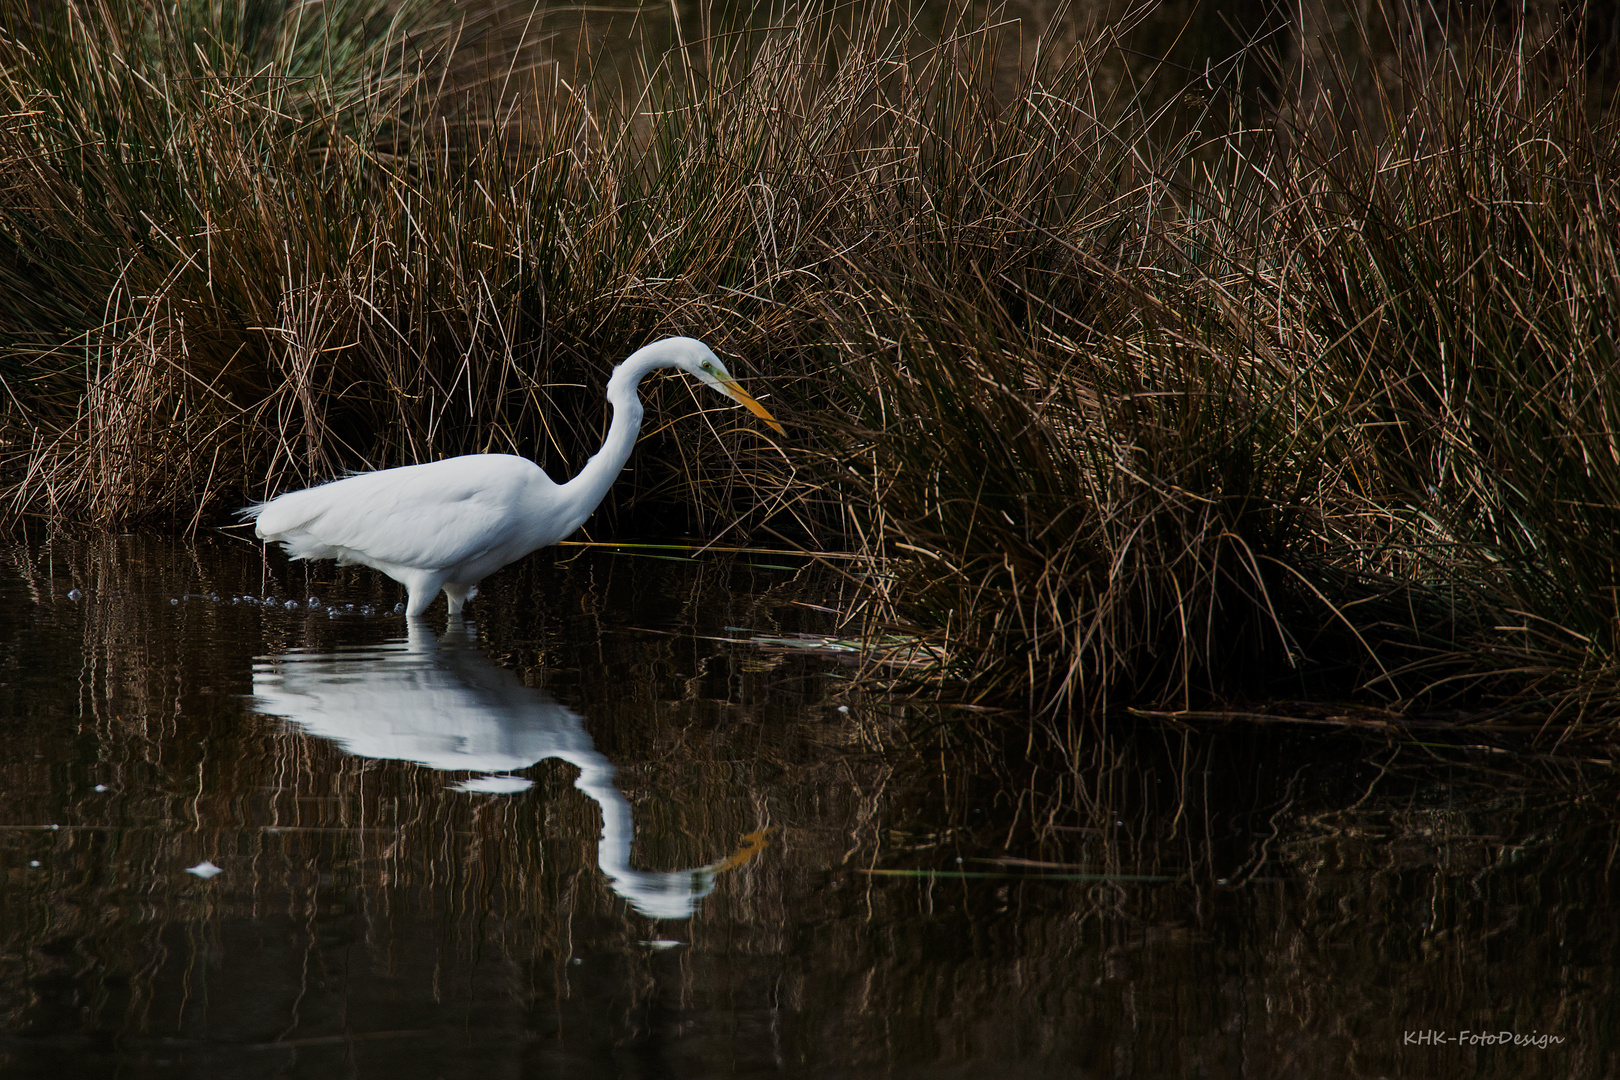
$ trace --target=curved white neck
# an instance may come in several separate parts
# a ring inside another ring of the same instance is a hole
[[[607,385],[606,396],[612,412],[609,430],[601,448],[573,478],[560,487],[560,493],[572,510],[569,518],[577,518],[573,527],[577,528],[598,506],[623,468],[634,448],[644,413],[637,391],[641,379],[651,371],[661,367],[675,366],[676,360],[656,343],[636,352],[615,367]]]

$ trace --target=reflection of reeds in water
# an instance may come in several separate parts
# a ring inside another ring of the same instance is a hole
[[[7,821],[63,824],[49,848],[50,884],[42,895],[37,874],[25,890],[40,897],[84,892],[85,903],[43,917],[9,920],[26,955],[33,941],[75,941],[94,954],[95,1023],[140,1030],[183,1031],[209,975],[206,956],[239,949],[243,925],[279,927],[271,982],[303,970],[313,1014],[328,1015],[311,972],[329,964],[334,920],[341,940],[366,952],[368,972],[385,981],[393,964],[414,971],[430,956],[450,970],[496,942],[492,963],[505,968],[542,963],[566,984],[573,924],[618,926],[606,943],[593,931],[590,949],[617,948],[638,961],[655,924],[631,919],[598,867],[603,810],[576,791],[574,769],[551,762],[529,770],[537,788],[521,798],[490,798],[453,791],[441,773],[351,755],[280,722],[255,717],[242,706],[253,655],[269,641],[331,633],[328,618],[214,602],[196,594],[199,586],[229,597],[263,585],[257,564],[230,550],[162,556],[156,544],[54,542],[37,551],[14,546],[7,553],[57,633],[78,634],[53,685],[86,685],[81,734],[96,750],[53,809],[45,775],[11,786]],[[704,745],[684,746],[683,788],[643,780],[627,785],[651,839],[615,856],[643,867],[703,866],[746,894],[760,844],[749,836],[769,821],[770,807],[738,790],[747,780],[730,761],[707,767],[689,761]],[[647,716],[711,723],[732,706],[707,694],[755,691],[695,672],[659,683],[677,696],[616,704],[631,733],[646,726]],[[632,672],[682,662],[674,638],[653,636],[647,649],[621,643]],[[180,871],[205,858],[225,867],[225,874],[205,884]],[[602,645],[579,637],[550,652],[596,659]],[[522,695],[517,678],[480,659],[482,678]],[[612,575],[578,572],[588,590],[613,591]],[[46,754],[62,729],[45,726],[31,733]],[[581,596],[569,585],[558,606],[579,609]],[[592,681],[611,682],[617,674],[585,667]],[[586,765],[611,769],[598,753]]]
[[[0,993],[9,1055],[66,1045],[91,1057],[113,1043],[135,1065],[177,1053],[203,1068],[251,1045],[316,1071],[343,1058],[412,1075],[451,1054],[484,1066],[542,1048],[605,1067],[627,1051],[700,1074],[755,1060],[808,1071],[1027,1064],[1031,1072],[1119,1071],[1158,1075],[1306,1067],[1330,1075],[1390,1075],[1411,1062],[1390,1025],[1540,1028],[1569,1038],[1561,1076],[1605,1075],[1599,1019],[1613,976],[1583,959],[1613,951],[1602,907],[1616,827],[1604,781],[1575,788],[1569,764],[1514,785],[1458,767],[1438,783],[1377,747],[1380,766],[1357,774],[1335,763],[1352,752],[1271,730],[1083,743],[1067,762],[1031,762],[945,711],[859,701],[851,718],[830,710],[817,670],[793,659],[762,669],[702,631],[770,608],[768,596],[739,597],[717,571],[639,574],[610,559],[545,573],[537,563],[479,599],[492,652],[528,657],[516,675],[575,701],[636,816],[635,866],[672,868],[718,862],[761,823],[776,826],[768,848],[722,876],[695,919],[678,927],[642,919],[612,891],[596,864],[600,814],[561,763],[526,770],[536,787],[514,798],[452,792],[443,772],[357,757],[245,708],[254,656],[298,645],[325,652],[391,632],[319,617],[169,598],[263,581],[256,558],[132,541],[5,548],[4,596],[32,595],[2,641],[24,676],[7,684],[5,783],[0,786]],[[81,699],[43,695],[77,679],[99,689]],[[226,870],[206,883],[182,871],[206,857]],[[112,654],[143,655],[144,676],[130,679]],[[667,952],[641,945],[656,935],[687,943]],[[620,612],[669,631],[630,632]],[[101,589],[73,603],[67,585]]]

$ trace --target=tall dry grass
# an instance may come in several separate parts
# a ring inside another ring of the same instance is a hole
[[[1603,717],[1616,670],[1615,487],[1616,128],[1587,54],[1592,13],[1529,7],[1508,18],[1394,5],[1319,40],[1307,27],[1189,71],[1140,59],[1135,25],[1059,12],[1037,32],[997,10],[925,22],[896,6],[790,9],[748,24],[676,27],[676,47],[603,78],[515,53],[469,68],[471,31],[397,4],[316,23],[310,6],[145,8],[69,4],[56,22],[9,8],[3,42],[6,196],[0,206],[0,370],[8,391],[0,476],[11,515],[73,521],[214,521],[245,500],[339,473],[482,449],[526,453],[566,475],[594,448],[603,418],[599,387],[612,362],[656,334],[693,332],[717,346],[795,427],[781,446],[724,412],[700,420],[675,382],[648,388],[656,424],[609,507],[604,528],[756,534],[862,553],[872,627],[901,625],[941,645],[942,675],[981,700],[1024,701],[1068,738],[1073,716],[1254,698],[1361,698],[1398,710],[1495,704],[1551,720]]]
[[[948,115],[965,118],[948,154],[930,160],[938,202],[969,211],[933,242],[906,244],[888,266],[862,265],[826,313],[836,341],[857,343],[841,388],[858,405],[838,450],[843,488],[894,618],[932,630],[965,684],[992,699],[1024,698],[1069,738],[1076,706],[1105,714],[1122,706],[1184,712],[1217,700],[1363,697],[1396,711],[1517,709],[1563,732],[1563,722],[1607,716],[1616,672],[1614,374],[1617,138],[1613,112],[1593,94],[1576,27],[1556,21],[1433,25],[1433,12],[1391,11],[1282,81],[1303,89],[1257,131],[1242,81],[1197,85],[1179,102],[1182,137],[1166,114],[1126,109],[1105,125],[1090,100],[1035,68],[1011,99],[954,100]],[[1076,149],[1026,177],[1005,167],[1040,161],[1036,148],[1066,141]]]

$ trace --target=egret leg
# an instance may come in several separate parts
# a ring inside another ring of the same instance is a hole
[[[410,618],[420,618],[425,612],[445,583],[445,573],[414,572],[406,576],[399,578],[408,590],[408,598],[406,614]]]
[[[466,601],[476,595],[477,591],[476,585],[464,585],[452,582],[444,584],[443,589],[449,605],[449,616],[454,617],[459,616]]]

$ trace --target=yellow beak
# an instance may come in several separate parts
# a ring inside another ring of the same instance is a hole
[[[749,394],[733,381],[722,384],[725,391],[747,409],[763,420],[779,434],[786,435],[785,430],[765,408]]]

